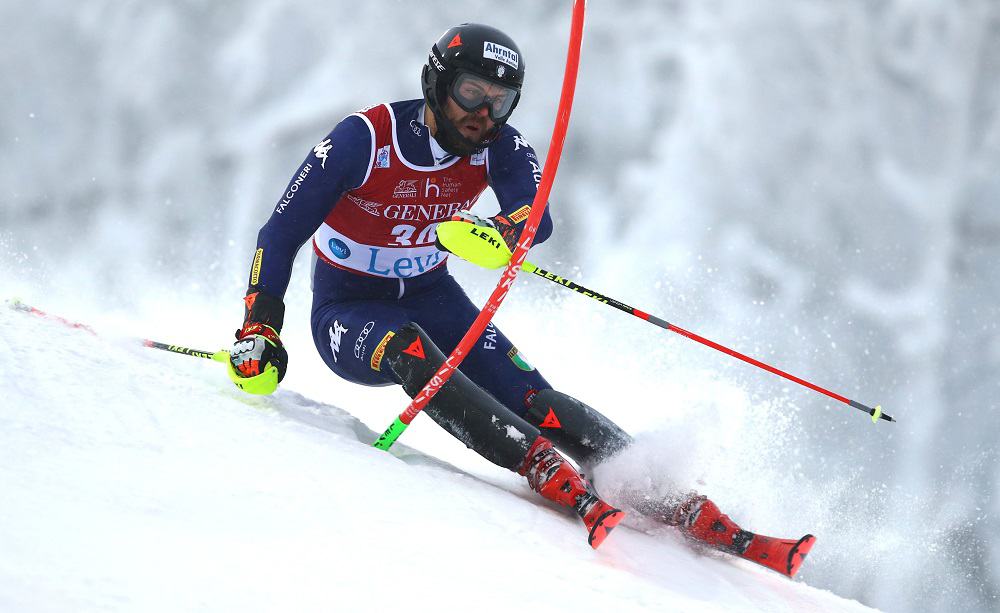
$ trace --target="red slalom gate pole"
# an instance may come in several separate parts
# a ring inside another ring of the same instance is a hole
[[[586,0],[574,0],[572,15],[570,37],[561,95],[548,155],[542,173],[542,177],[520,240],[497,286],[470,328],[436,373],[413,399],[407,407],[374,443],[375,448],[388,450],[409,425],[447,381],[465,358],[504,300],[520,269],[532,244],[549,197],[561,156],[570,117],[578,72],[583,31]]]

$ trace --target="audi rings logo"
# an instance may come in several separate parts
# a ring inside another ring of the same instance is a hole
[[[339,259],[345,259],[349,257],[351,253],[350,248],[342,241],[335,238],[331,238],[328,244],[331,252]]]
[[[354,352],[355,357],[362,360],[362,352],[364,345],[364,343],[370,333],[374,327],[375,323],[374,321],[369,321],[364,327],[355,343]]]

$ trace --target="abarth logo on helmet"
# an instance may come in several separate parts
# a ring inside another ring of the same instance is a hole
[[[519,65],[519,58],[518,53],[502,45],[488,41],[484,41],[483,57],[489,59],[500,61],[517,70]]]

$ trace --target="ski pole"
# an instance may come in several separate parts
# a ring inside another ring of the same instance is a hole
[[[875,424],[879,418],[892,422],[896,420],[883,412],[879,404],[873,408],[833,392],[707,339],[619,301],[584,287],[570,280],[545,270],[525,260],[520,265],[521,269],[637,317],[664,329],[671,331],[818,392],[869,414]],[[496,229],[456,220],[443,222],[437,226],[437,240],[440,247],[474,264],[492,270],[507,265],[512,261],[511,252]]]
[[[183,355],[213,360],[219,362],[228,363],[230,356],[229,352],[225,350],[214,352],[206,351],[144,339],[134,338],[135,341],[146,347]],[[98,337],[97,332],[88,325],[66,319],[62,317],[50,314],[27,304],[17,299],[8,301],[9,306],[14,310],[31,314],[60,323],[68,327],[84,330]]]
[[[719,344],[619,301],[584,287],[570,280],[540,268],[526,260],[521,266],[523,270],[598,301],[635,316],[664,329],[671,331],[801,385],[869,414],[874,424],[880,419],[892,422],[897,421],[882,411],[881,405],[876,405],[874,408],[843,396]]]

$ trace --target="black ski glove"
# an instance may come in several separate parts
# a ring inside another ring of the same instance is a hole
[[[501,215],[496,215],[489,218],[482,218],[466,211],[462,211],[451,216],[451,221],[461,221],[479,226],[492,228],[498,231],[510,251],[513,252],[520,236],[521,230],[514,225],[511,224],[507,218]],[[439,243],[439,248],[446,250]]]
[[[503,238],[510,251],[513,252],[516,248],[521,231],[518,227],[510,223],[508,219],[500,214],[490,218],[493,222],[494,226]]]

